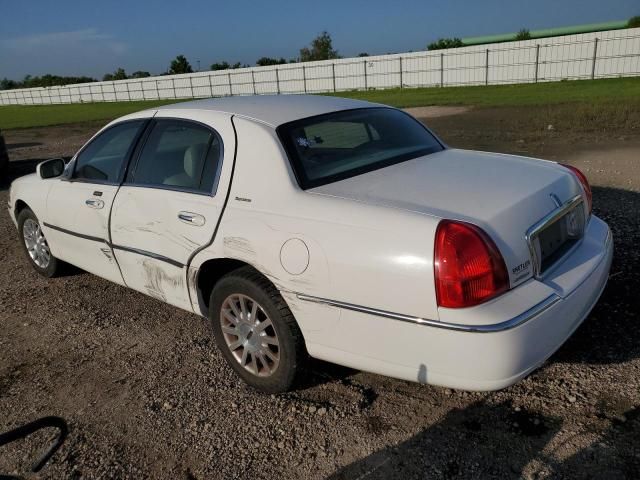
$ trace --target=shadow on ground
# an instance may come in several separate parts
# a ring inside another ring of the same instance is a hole
[[[549,441],[563,428],[560,418],[546,417],[523,409],[516,411],[508,401],[497,404],[477,402],[463,409],[453,409],[439,422],[401,444],[383,449],[338,471],[328,478],[333,480],[362,479],[360,480],[483,478],[535,478],[539,476],[557,478],[637,478],[640,473],[640,458],[635,450],[640,442],[640,410],[636,408],[625,412],[622,420],[612,423],[599,440],[566,459],[558,459]]]
[[[638,267],[640,263],[640,193],[632,191],[606,187],[593,187],[594,214],[608,223],[612,231],[614,243],[614,256],[608,284],[599,301],[583,324],[551,360],[561,362],[598,364],[621,363],[640,357],[640,330],[638,326],[638,317],[640,310],[640,271]]]

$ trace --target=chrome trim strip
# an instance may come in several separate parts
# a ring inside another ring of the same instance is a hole
[[[43,222],[43,225],[48,228],[59,231],[66,234],[87,240],[103,243],[115,250],[120,250],[134,253],[168,263],[179,268],[183,268],[185,265],[168,257],[144,250],[128,247],[113,244],[106,240],[101,238],[87,235],[75,232]]]
[[[530,228],[525,234],[525,238],[531,257],[533,268],[533,276],[538,279],[541,278],[540,270],[541,268],[541,259],[539,259],[537,253],[534,243],[534,241],[541,231],[561,218],[569,211],[581,203],[583,203],[582,195],[576,195],[561,206],[548,214]],[[588,223],[588,217],[585,216],[583,235]],[[561,259],[557,260],[559,264]]]
[[[512,329],[538,316],[562,299],[554,293],[539,303],[516,317],[496,324],[474,325],[448,323],[435,320],[405,315],[377,309],[352,304],[299,293],[295,293],[298,299],[345,309],[415,324],[462,332],[485,333],[492,333],[504,331]]]
[[[48,223],[43,221],[43,226],[69,235],[88,240],[96,242],[105,243],[108,245],[108,241],[102,238],[83,234],[65,229]]]
[[[179,268],[183,268],[185,266],[182,263],[162,255],[147,251],[135,248],[111,244],[110,246],[115,250],[119,250],[132,253],[151,258],[164,262]]]

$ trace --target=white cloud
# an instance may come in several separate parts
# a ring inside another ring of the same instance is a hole
[[[101,33],[93,28],[64,32],[55,32],[40,34],[35,34],[3,40],[2,44],[6,49],[23,52],[28,51],[35,51],[41,49],[63,49],[70,46],[75,47],[93,48],[98,47],[108,50],[115,54],[121,54],[125,52],[127,48],[125,44],[114,39],[112,35]]]
[[[47,73],[66,75],[89,75],[100,76],[125,62],[129,50],[127,44],[111,35],[100,31],[94,28],[86,28],[81,30],[32,34],[0,40],[0,57],[4,58],[0,66],[0,77],[20,78],[26,74],[37,75]]]

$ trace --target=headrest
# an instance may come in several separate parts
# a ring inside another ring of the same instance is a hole
[[[202,164],[205,148],[206,150],[206,144],[197,144],[191,146],[185,151],[184,158],[184,170],[191,178],[195,178],[198,174],[199,176],[202,169]]]

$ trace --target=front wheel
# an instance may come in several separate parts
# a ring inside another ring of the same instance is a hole
[[[209,317],[216,343],[230,366],[247,384],[265,393],[279,393],[289,390],[293,384],[306,356],[303,338],[299,328],[291,312],[277,290],[266,278],[250,267],[243,267],[224,276],[216,285],[212,292],[209,307]]]
[[[19,231],[22,242],[23,249],[31,265],[37,272],[45,277],[50,278],[56,276],[59,272],[60,262],[52,255],[38,219],[30,209],[26,208],[19,213],[18,218]]]

